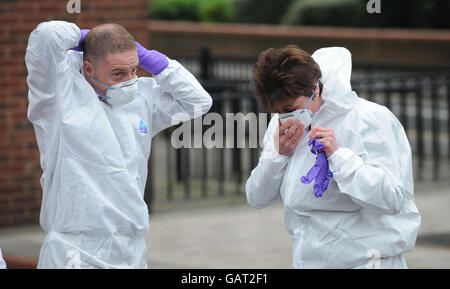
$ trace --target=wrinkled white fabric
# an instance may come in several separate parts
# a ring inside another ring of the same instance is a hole
[[[179,112],[194,118],[194,110],[205,114],[213,104],[211,98],[192,75],[176,61],[169,59],[169,66],[154,78],[144,77],[137,78],[139,93],[135,99],[120,107],[110,106],[99,100],[95,91],[80,72],[83,65],[82,53],[68,50],[77,45],[80,38],[80,29],[74,24],[61,21],[43,22],[31,33],[25,58],[28,71],[29,101],[28,116],[34,127],[41,157],[42,176],[40,180],[43,191],[40,224],[47,234],[40,253],[38,268],[147,268],[144,234],[149,230],[147,207],[143,199],[147,176],[147,164],[151,147],[151,138],[162,130],[172,125],[172,116]]]
[[[388,257],[377,258],[376,256],[372,255],[372,258],[366,263],[368,264],[364,264],[350,268],[351,269],[408,269],[407,263],[405,258],[403,254],[400,254],[400,255]]]
[[[319,126],[333,129],[340,148],[328,159],[330,168],[334,175],[322,197],[317,199],[312,191],[314,183],[302,184],[300,180],[314,164],[316,155],[312,154],[307,144],[308,136],[302,138],[293,154],[289,157],[278,154],[274,147],[273,138],[278,126],[278,114],[274,115],[270,122],[264,138],[264,148],[258,164],[245,184],[248,203],[257,208],[262,208],[269,205],[281,197],[285,210],[285,224],[293,242],[293,267],[298,268],[347,268],[363,266],[371,260],[367,253],[376,250],[382,258],[397,256],[413,248],[421,221],[414,199],[414,190],[411,149],[403,127],[393,114],[385,107],[360,98],[351,89],[350,81],[351,71],[351,53],[345,48],[334,47],[317,50],[312,56],[319,65],[322,71],[323,97],[324,102],[313,118],[311,127]]]
[[[1,248],[0,249],[0,269],[4,269],[8,268],[6,266],[6,264],[3,258]]]

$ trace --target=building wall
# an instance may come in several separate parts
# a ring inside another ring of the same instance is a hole
[[[146,25],[148,0],[123,0],[119,1],[101,0],[80,0],[80,13],[69,14],[66,7],[69,0],[1,0],[0,5],[0,226],[38,222],[42,193],[39,179],[42,173],[40,166],[39,154],[32,125],[27,118],[27,110],[28,102],[27,97],[28,89],[26,81],[27,72],[24,60],[28,37],[31,32],[40,22],[52,20],[63,20],[76,23],[80,28],[89,28],[99,24],[112,22],[121,24],[131,32],[140,43],[146,45],[149,41]]]

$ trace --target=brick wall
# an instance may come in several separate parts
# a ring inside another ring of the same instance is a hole
[[[38,222],[42,193],[39,181],[42,172],[40,167],[39,154],[32,125],[27,119],[28,91],[26,80],[27,73],[24,58],[29,35],[40,22],[51,20],[63,20],[75,23],[81,28],[89,28],[102,23],[114,22],[122,25],[135,36],[136,40],[145,45],[149,43],[149,38],[145,23],[147,16],[148,0],[80,0],[81,6],[81,13],[69,14],[66,9],[67,0],[1,0],[0,5],[0,226]],[[141,75],[146,73],[140,70]]]

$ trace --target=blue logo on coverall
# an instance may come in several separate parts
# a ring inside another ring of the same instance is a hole
[[[143,121],[142,119],[140,122],[139,129],[140,133],[145,134],[147,133],[147,127]]]

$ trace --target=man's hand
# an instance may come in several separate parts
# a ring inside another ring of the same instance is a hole
[[[86,36],[90,30],[91,29],[80,29],[81,35],[81,37],[77,46],[71,49],[72,50],[80,52],[83,52],[84,46],[84,40]]]
[[[169,63],[167,57],[163,54],[155,50],[149,50],[142,46],[140,43],[136,42],[137,48],[138,49],[139,65],[154,75],[158,74],[167,67]]]
[[[325,144],[325,148],[323,149],[328,159],[339,147],[333,130],[329,128],[318,127],[315,127],[311,128],[311,133],[309,137],[310,139],[319,138],[320,143]]]
[[[277,151],[281,154],[286,156],[290,156],[295,150],[298,144],[304,133],[304,125],[298,120],[288,119],[283,125],[278,118],[279,127],[274,136],[274,141]]]

